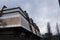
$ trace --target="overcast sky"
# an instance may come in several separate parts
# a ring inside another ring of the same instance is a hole
[[[33,18],[34,22],[38,25],[41,33],[43,34],[47,32],[47,22],[48,22],[52,23],[49,25],[51,25],[51,29],[54,34],[58,33],[56,31],[56,26],[55,28],[56,22],[60,23],[59,19],[60,21],[60,11],[59,13],[60,9],[58,4],[58,0],[0,0],[0,10],[4,4],[5,5],[9,8],[15,7],[19,6],[20,7],[24,10],[26,10],[31,18]]]

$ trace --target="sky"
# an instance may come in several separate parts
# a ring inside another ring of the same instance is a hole
[[[6,5],[8,8],[13,8],[13,7],[21,7],[23,10],[26,10],[29,15],[34,21],[38,26],[42,35],[43,34],[47,32],[47,22],[50,22],[50,26],[51,26],[51,31],[53,34],[57,34],[57,31],[56,31],[56,22],[58,22],[60,24],[60,12],[59,12],[60,11],[59,4],[58,4],[58,0],[0,0],[0,10],[2,8],[3,5]],[[60,25],[59,26],[60,26]]]

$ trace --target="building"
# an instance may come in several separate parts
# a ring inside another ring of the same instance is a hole
[[[38,26],[36,25],[36,23],[33,22],[29,17],[28,13],[26,11],[23,11],[20,7],[16,7],[16,8],[5,8],[2,10],[2,13],[1,13],[1,11],[0,11],[0,38],[1,40],[40,40],[42,37],[41,38],[40,32]],[[2,15],[1,15],[2,14]]]

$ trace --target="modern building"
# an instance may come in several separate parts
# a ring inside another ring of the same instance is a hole
[[[25,10],[24,12],[20,7],[16,7],[14,8],[5,8],[2,10],[2,14],[0,10],[0,40],[39,40],[43,37],[40,35],[40,32],[38,26],[37,27],[36,22],[35,24],[31,18],[30,19],[28,14]]]

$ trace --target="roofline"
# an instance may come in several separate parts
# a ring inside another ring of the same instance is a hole
[[[3,15],[6,14],[10,13],[14,13],[18,12],[19,13],[26,19],[26,18],[22,13],[24,13],[24,11],[19,7],[14,7],[16,8],[11,8],[7,9],[9,8],[3,9],[3,11],[8,11],[12,10],[17,9],[21,10],[23,12],[21,13],[20,11],[15,11],[3,13]],[[1,13],[1,9],[0,11]]]
[[[13,8],[8,8],[10,9],[6,8],[2,10],[4,11],[16,9],[21,9],[19,10],[23,11],[20,7],[17,7]],[[1,11],[1,10],[0,9],[0,11]]]
[[[4,16],[4,14],[15,13],[19,13],[20,14],[27,20],[25,16],[19,11],[15,11],[11,12],[3,13]]]

